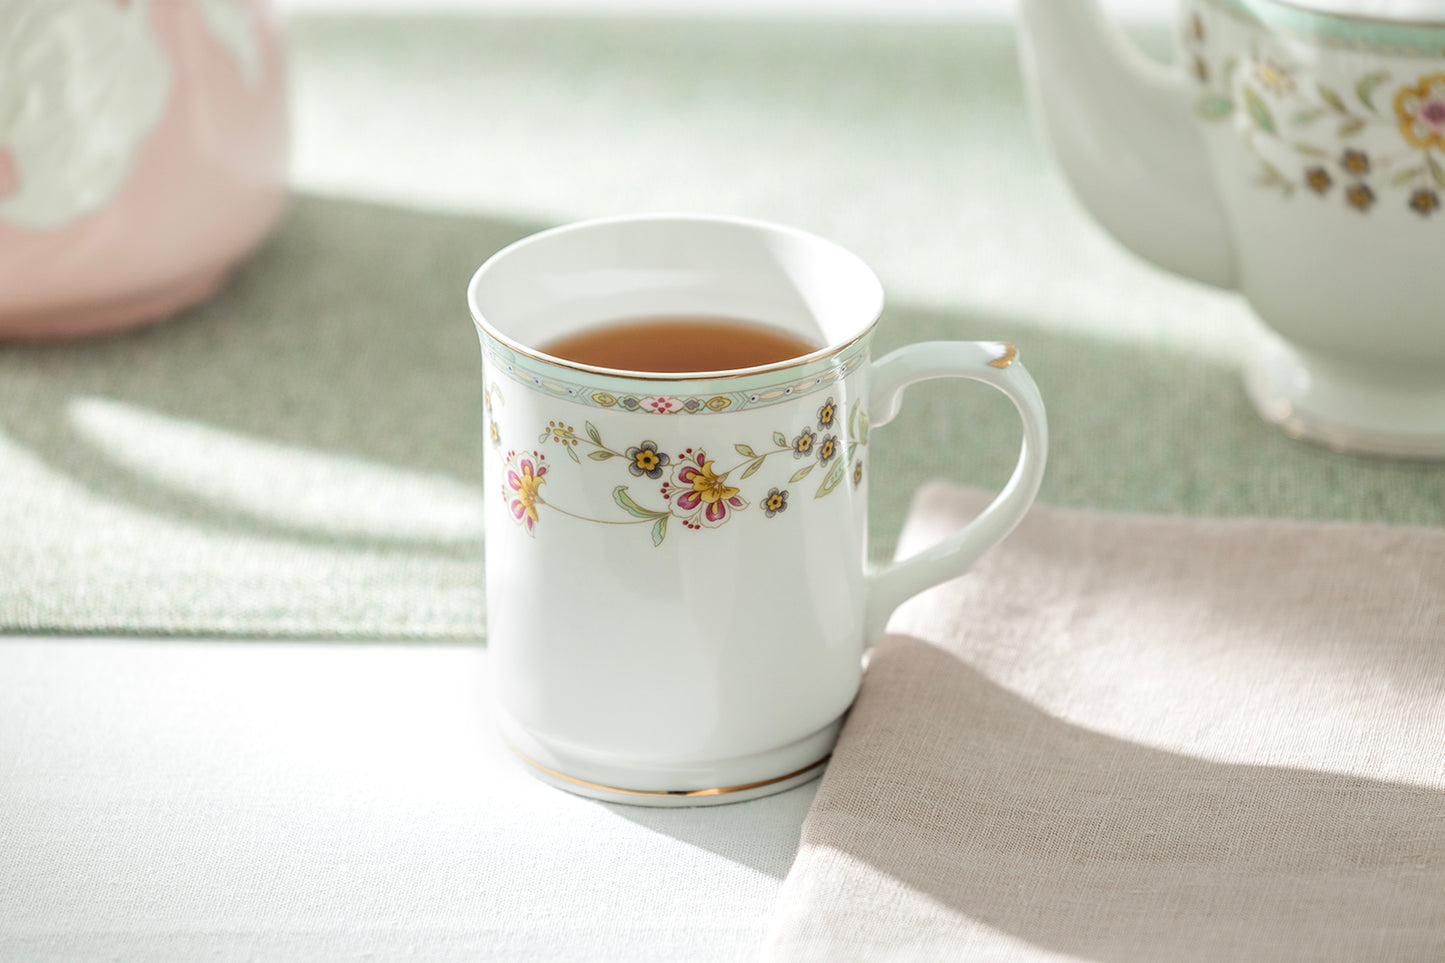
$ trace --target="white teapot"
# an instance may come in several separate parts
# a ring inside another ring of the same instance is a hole
[[[1180,62],[1170,69],[1141,56],[1103,17],[1092,0],[1021,0],[1021,51],[1032,98],[1060,165],[1087,210],[1128,247],[1168,269],[1243,293],[1269,332],[1247,363],[1246,386],[1261,415],[1291,433],[1351,452],[1422,458],[1445,458],[1445,0],[1181,0]]]

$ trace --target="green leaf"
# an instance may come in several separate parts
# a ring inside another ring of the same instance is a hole
[[[1321,97],[1327,105],[1339,113],[1348,115],[1349,112],[1343,100],[1337,92],[1331,88],[1323,84],[1318,84],[1317,88]]]
[[[590,453],[589,458],[599,461],[606,460],[614,457],[614,453],[606,450],[598,450]]]
[[[1227,97],[1216,95],[1205,95],[1198,101],[1196,109],[1199,115],[1208,120],[1218,120],[1226,117],[1233,113],[1235,106],[1234,101]]]
[[[799,481],[808,475],[815,467],[816,462],[810,462],[793,474],[789,479],[789,483],[794,483]]]
[[[825,477],[814,498],[824,497],[837,487],[844,477],[846,468],[846,459],[839,458]]]
[[[869,418],[866,412],[860,414],[860,421],[859,442],[866,445],[868,442],[870,427],[871,427]]]
[[[1356,84],[1355,91],[1361,102],[1373,112],[1379,113],[1372,100],[1373,91],[1376,87],[1390,78],[1390,74],[1386,72],[1374,72],[1365,76]]]
[[[655,518],[667,514],[640,507],[627,493],[627,486],[617,486],[613,491],[612,495],[615,502],[625,511],[635,517],[645,519]]]
[[[574,447],[567,445],[565,449],[570,458],[576,463],[580,464],[580,459]]]
[[[1445,190],[1445,168],[1434,158],[1433,154],[1426,153],[1426,157],[1431,176],[1437,186]]]
[[[739,479],[747,479],[757,472],[764,465],[764,460],[760,458],[752,462],[741,475]]]
[[[1293,125],[1297,127],[1302,127],[1310,125],[1322,117],[1328,112],[1323,109],[1317,108],[1297,111],[1291,118]]]
[[[775,431],[772,437],[774,444],[781,448],[785,448],[788,447],[788,442],[786,437],[783,433]]]
[[[1276,128],[1273,116],[1263,98],[1250,86],[1246,84],[1241,87],[1245,102],[1249,112],[1256,125],[1265,131],[1272,134],[1276,133]]]
[[[1364,128],[1367,122],[1362,118],[1353,118],[1342,123],[1337,133],[1338,137],[1343,138],[1353,137],[1359,134]]]
[[[654,547],[660,546],[665,537],[669,516],[665,514],[658,517],[651,531],[651,536]]]
[[[594,443],[601,445],[600,435],[598,431],[592,423],[589,421],[585,423],[585,430]]]
[[[1391,181],[1392,186],[1397,187],[1401,187],[1418,178],[1424,175],[1426,168],[1423,166],[1415,166],[1403,170],[1395,174]]]
[[[1222,76],[1225,89],[1229,88],[1233,75],[1238,65],[1238,57],[1229,57],[1224,62],[1222,66]]]
[[[1262,187],[1278,187],[1286,197],[1292,196],[1294,189],[1293,184],[1278,169],[1268,162],[1261,160],[1261,172],[1255,182]]]
[[[738,453],[746,457],[752,458],[756,457],[755,451],[749,446],[745,444],[735,444],[734,447]]]
[[[1295,150],[1300,154],[1307,157],[1318,158],[1329,158],[1330,154],[1325,150],[1314,145],[1303,142],[1297,142],[1293,144]]]

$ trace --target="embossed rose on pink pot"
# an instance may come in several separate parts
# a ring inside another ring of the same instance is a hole
[[[272,229],[284,205],[287,140],[284,66],[278,29],[264,0],[8,0],[0,6],[0,339],[75,337],[158,321],[209,296]]]

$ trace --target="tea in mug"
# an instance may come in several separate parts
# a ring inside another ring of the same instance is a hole
[[[791,360],[814,352],[821,347],[779,327],[731,318],[693,318],[637,319],[613,322],[565,336],[540,347],[545,353],[568,361],[600,367],[652,373],[711,372],[754,367]]]

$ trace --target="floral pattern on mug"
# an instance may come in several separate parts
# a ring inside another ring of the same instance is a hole
[[[830,432],[819,443],[811,421],[790,438],[782,429],[771,433],[771,447],[756,448],[746,443],[734,443],[727,463],[698,445],[670,455],[652,438],[616,448],[605,442],[598,428],[587,420],[581,433],[563,420],[550,420],[538,436],[539,444],[557,444],[579,467],[586,462],[619,461],[626,469],[625,478],[661,481],[651,499],[625,484],[612,484],[611,499],[624,516],[598,519],[543,500],[539,490],[549,469],[541,453],[508,453],[506,485],[503,492],[515,519],[533,533],[540,518],[539,505],[581,521],[599,524],[650,524],[653,545],[663,544],[670,522],[675,519],[688,529],[697,531],[724,526],[752,504],[744,491],[748,480],[762,471],[776,455],[792,454],[791,466],[802,460],[783,484],[771,486],[760,498],[765,516],[773,519],[787,510],[790,491],[782,485],[796,485],[818,469],[824,472],[813,497],[828,497],[850,474],[855,487],[862,479],[862,451],[868,440],[868,418],[855,401],[847,419],[847,440]],[[817,411],[817,420],[826,425],[838,425],[839,417],[835,400],[831,398]]]
[[[836,404],[833,397],[829,397],[824,404],[818,409],[817,416],[817,424],[820,431],[832,427],[836,418]]]
[[[659,414],[671,414],[683,410],[683,403],[675,398],[664,396],[655,396],[641,400],[641,410]]]
[[[659,451],[656,443],[649,440],[627,450],[626,457],[632,460],[627,468],[634,476],[656,479],[661,477],[664,469],[669,463],[670,459],[668,455]]]
[[[500,447],[502,439],[500,429],[493,411],[494,405],[498,406],[503,403],[503,396],[499,386],[494,382],[489,385],[484,385],[483,400],[483,411],[488,423],[488,433],[491,444],[495,447]]]
[[[1339,187],[1336,204],[1362,214],[1374,210],[1387,190],[1404,194],[1400,207],[1426,218],[1439,210],[1439,191],[1445,191],[1445,71],[1401,76],[1377,66],[1338,85],[1317,77],[1282,54],[1252,53],[1247,70],[1231,54],[1215,65],[1210,56],[1210,28],[1197,12],[1185,30],[1185,43],[1199,64],[1193,73],[1203,89],[1196,112],[1209,123],[1235,118],[1241,143],[1259,162],[1255,185],[1290,197],[1302,189],[1319,198],[1329,198]],[[1380,94],[1392,90],[1389,100]]]
[[[539,519],[537,507],[541,502],[539,490],[548,471],[544,457],[536,452],[521,454],[509,452],[507,458],[506,488],[503,495],[511,501],[509,507],[514,518],[524,526],[529,535],[535,535],[535,527]]]
[[[680,457],[681,465],[674,473],[672,482],[663,487],[663,497],[671,500],[684,525],[689,528],[718,527],[727,521],[731,512],[745,509],[748,503],[739,496],[740,489],[727,484],[728,471],[718,476],[716,462],[707,458],[705,451],[689,449]]]

